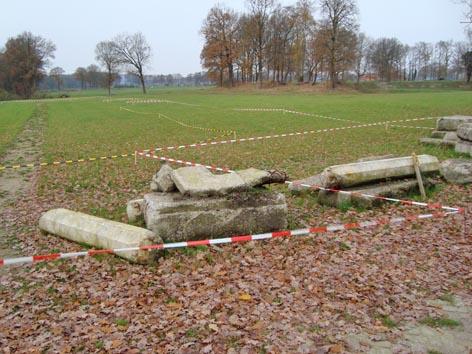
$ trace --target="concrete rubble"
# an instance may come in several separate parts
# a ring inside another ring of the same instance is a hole
[[[420,139],[421,143],[428,145],[433,145],[454,148],[456,152],[467,155],[472,156],[472,116],[453,116],[449,117],[444,117],[439,119],[437,123],[437,130],[432,133],[431,137]]]
[[[258,170],[254,168],[222,174],[214,174],[202,166],[190,167],[185,167],[173,170],[170,166],[164,164],[159,172],[153,177],[153,181],[158,187],[159,193],[152,187],[152,193],[145,194],[143,198],[131,201],[127,204],[128,220],[144,219],[146,227],[167,242],[175,242],[260,233],[282,230],[287,227],[287,205],[283,194],[269,191],[263,185],[274,183],[284,183],[288,177],[285,173],[277,171],[268,171]],[[159,181],[163,176],[174,185],[176,189],[164,189]]]
[[[289,187],[293,191],[300,191],[308,188],[299,186],[300,183],[310,185],[314,184],[327,189],[340,189],[354,193],[352,194],[340,193],[333,191],[320,190],[318,194],[318,200],[320,204],[339,207],[347,205],[354,205],[368,208],[376,205],[380,201],[360,194],[399,198],[409,193],[417,191],[419,187],[416,179],[412,156],[382,159],[378,160],[370,158],[366,161],[328,167],[322,173],[294,183]],[[440,165],[436,157],[428,155],[420,155],[418,158],[420,171],[426,176],[438,173]],[[427,177],[423,182],[428,186],[431,182]]]
[[[88,245],[95,248],[104,249],[129,248],[157,244],[162,243],[162,239],[151,231],[130,225],[100,218],[85,214],[64,209],[53,209],[42,215],[39,221],[39,228],[44,232],[62,237],[75,242]],[[147,251],[128,251],[117,254],[117,255],[130,261],[143,264],[148,263],[153,261],[155,253]]]
[[[460,159],[450,159],[452,160],[447,160],[441,163],[440,170],[441,174],[446,181],[450,183],[459,184],[467,184],[472,183],[472,160]]]

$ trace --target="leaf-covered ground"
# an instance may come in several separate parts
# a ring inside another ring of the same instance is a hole
[[[467,297],[472,287],[472,244],[471,237],[472,188],[440,185],[430,196],[432,201],[465,208],[468,214],[444,219],[427,220],[405,225],[306,237],[210,248],[197,248],[167,253],[152,267],[132,265],[114,256],[104,256],[0,269],[0,345],[3,351],[86,352],[280,352],[341,352],[347,334],[360,332],[389,339],[399,336],[403,325],[435,314],[427,302],[452,293]],[[321,119],[302,119],[275,113],[235,113],[228,109],[243,106],[279,106],[367,122],[456,113],[470,114],[470,92],[450,92],[385,95],[281,96],[209,94],[196,91],[159,93],[159,97],[206,105],[199,108],[175,105],[126,105],[125,99],[107,103],[95,98],[48,103],[48,124],[43,151],[46,160],[108,155],[133,151],[138,148],[199,141],[209,137],[209,133],[176,125],[150,115],[138,115],[119,109],[124,105],[143,112],[161,112],[195,126],[236,130],[239,137],[342,126],[343,122]],[[41,213],[56,207],[63,207],[125,222],[125,203],[149,190],[148,181],[159,166],[153,161],[139,160],[136,166],[131,158],[41,169],[33,177],[31,192],[0,212],[0,218],[19,253],[24,255],[82,250],[81,246],[38,232],[37,221]],[[279,168],[288,171],[292,178],[306,177],[333,163],[347,162],[366,155],[389,153],[408,154],[412,151],[437,154],[442,159],[455,155],[447,150],[422,147],[416,141],[429,130],[381,127],[337,132],[321,135],[173,152],[170,156],[231,167]],[[375,210],[338,210],[320,207],[312,194],[287,195],[291,228],[429,212],[420,208],[387,205]],[[434,122],[419,122],[421,126],[432,127]],[[272,187],[285,192],[285,187]]]

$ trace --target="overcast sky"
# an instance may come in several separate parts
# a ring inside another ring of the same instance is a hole
[[[86,66],[94,62],[94,49],[97,42],[108,39],[121,32],[143,32],[153,49],[153,60],[148,72],[153,73],[189,73],[201,70],[199,55],[202,45],[202,41],[199,30],[208,11],[217,1],[213,0],[62,0],[20,0],[15,1],[2,1],[0,8],[0,47],[10,37],[27,30],[51,40],[57,45],[56,57],[53,62],[53,66],[61,66],[68,72],[73,72],[77,66]],[[464,29],[460,22],[462,18],[462,8],[451,0],[358,0],[360,15],[361,30],[373,37],[396,37],[405,43],[412,44],[418,41],[435,42],[444,39],[464,40]],[[245,0],[219,1],[237,10],[244,10]],[[294,4],[296,0],[281,0],[282,5]]]

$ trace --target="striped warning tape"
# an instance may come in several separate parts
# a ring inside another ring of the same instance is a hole
[[[399,125],[388,125],[388,127],[405,128],[413,129],[428,130],[436,130],[436,128],[428,127],[417,126]]]
[[[105,156],[97,157],[93,157],[85,158],[74,160],[65,160],[50,162],[41,162],[25,164],[12,165],[8,166],[0,166],[0,171],[12,169],[28,168],[32,168],[50,166],[66,165],[97,161],[106,160],[112,160],[120,158],[125,158],[135,156],[132,154],[121,154],[117,155]]]
[[[247,112],[279,112],[292,114],[306,116],[316,117],[331,120],[344,122],[357,123],[361,123],[361,122],[353,120],[337,118],[329,116],[311,113],[302,112],[291,110],[280,108],[235,108],[234,111]]]
[[[125,102],[128,104],[151,104],[160,103],[175,104],[189,106],[199,107],[201,106],[197,104],[193,104],[182,102],[174,101],[163,99],[129,99]]]
[[[354,120],[345,119],[337,118],[330,116],[323,115],[311,113],[302,112],[280,108],[236,108],[232,110],[239,111],[253,111],[260,112],[258,111],[265,112],[276,112],[289,113],[298,115],[309,116],[317,117],[331,120],[347,122],[356,123],[362,123],[362,122]],[[435,130],[435,128],[425,127],[419,127],[404,125],[391,125],[387,125],[391,127],[403,128],[422,129],[431,130]],[[442,117],[426,117],[425,119],[438,119]],[[391,121],[394,122],[396,121]]]
[[[135,247],[113,249],[91,250],[79,252],[63,253],[56,253],[41,255],[35,255],[27,257],[0,259],[0,266],[37,263],[38,262],[51,261],[106,254],[119,254],[124,252],[147,251],[183,248],[201,246],[208,246],[226,244],[234,244],[280,238],[296,237],[327,233],[377,227],[386,225],[395,226],[409,222],[414,222],[420,220],[436,218],[442,218],[460,213],[460,211],[452,212],[439,212],[428,214],[403,216],[389,219],[387,218],[382,218],[370,221],[356,222],[345,224],[336,224],[295,230],[291,230],[268,233],[220,238],[203,240],[168,243]]]
[[[417,118],[384,122],[386,121],[381,122],[341,127],[320,129],[316,130],[286,133],[271,135],[227,140],[206,142],[164,147],[159,147],[154,149],[155,152],[162,151],[181,150],[181,149],[205,147],[206,146],[211,146],[240,143],[244,142],[257,141],[272,139],[318,134],[353,129],[357,129],[384,126],[390,123],[398,123],[429,120],[436,119],[436,117],[426,117],[424,118]],[[144,152],[148,152],[151,150],[139,150]]]
[[[401,204],[406,205],[412,205],[417,206],[426,207],[430,209],[440,209],[457,212],[461,210],[460,208],[444,206],[438,203],[430,203],[418,202],[410,200],[406,200],[386,197],[357,192],[349,191],[342,190],[333,188],[328,188],[313,184],[305,184],[297,182],[293,182],[287,181],[286,184],[304,188],[309,189],[319,190],[336,193],[347,195],[358,196],[373,199],[392,202]]]
[[[375,199],[397,203],[405,205],[411,205],[430,208],[428,209],[441,209],[454,212],[458,212],[463,209],[460,208],[444,206],[438,203],[427,203],[401,199],[372,195],[364,193],[354,192],[331,188],[327,188],[314,184],[312,185],[295,182],[287,181],[286,184],[291,186],[291,184],[308,189],[322,190],[337,193],[356,196],[360,196],[372,199]],[[206,165],[195,162],[154,155],[152,152],[137,151],[136,155],[141,157],[154,159],[166,162],[189,166],[201,166],[213,171],[229,173],[235,172],[235,171],[225,167],[218,167],[214,165]]]
[[[220,138],[226,136],[233,136],[237,133],[236,132],[232,130],[226,130],[211,128],[197,126],[188,124],[173,118],[169,117],[169,116],[162,113],[148,112],[142,112],[123,107],[120,107],[120,110],[124,110],[135,114],[146,115],[151,115],[160,117],[184,127],[203,131],[210,132],[222,133],[221,137],[217,137],[215,138]]]
[[[254,141],[300,136],[339,131],[351,129],[357,129],[382,126],[392,123],[399,123],[437,119],[437,117],[427,117],[423,118],[417,118],[385,122],[381,122],[358,125],[342,127],[305,131],[253,137],[227,140],[202,142],[180,145],[164,147],[160,147],[153,149],[154,152],[162,151],[183,150],[181,149],[194,148],[231,144]],[[0,166],[0,171],[7,169],[13,169],[33,167],[38,167],[68,164],[73,164],[82,162],[91,161],[111,159],[115,159],[121,157],[126,157],[135,156],[132,154],[121,154],[123,155],[118,155],[103,157],[94,157],[76,160],[58,161],[52,162],[24,164],[9,166]],[[140,150],[140,152],[150,152],[151,150]]]
[[[212,171],[215,171],[229,173],[236,172],[232,170],[231,170],[227,168],[218,167],[213,165],[207,165],[194,162],[186,161],[178,159],[175,159],[167,157],[154,155],[152,152],[148,152],[148,153],[137,151],[136,154],[138,156],[150,158],[166,162],[195,167],[196,166],[200,166],[208,169]]]

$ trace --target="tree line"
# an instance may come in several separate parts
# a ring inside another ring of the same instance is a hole
[[[7,40],[4,49],[0,50],[0,89],[12,95],[25,98],[31,98],[38,88],[41,81],[47,77],[51,78],[56,84],[59,91],[63,83],[65,71],[59,67],[53,67],[49,72],[49,77],[46,70],[54,56],[56,47],[51,41],[35,35],[29,32],[25,32]],[[144,74],[144,70],[149,63],[152,55],[151,49],[143,34],[138,32],[134,34],[120,34],[111,40],[103,41],[97,44],[95,50],[95,56],[98,63],[104,70],[102,71],[95,63],[86,68],[80,67],[74,72],[74,78],[81,82],[81,88],[105,86],[110,94],[114,82],[117,78],[119,70],[124,70],[133,75],[139,80],[143,93],[146,93],[146,86]]]
[[[306,82],[314,84],[322,80],[330,82],[331,87],[335,88],[340,81],[351,79],[356,81],[367,80],[456,80],[465,79],[470,82],[472,71],[472,32],[468,32],[469,42],[455,42],[451,40],[444,40],[434,43],[420,42],[412,46],[401,43],[397,38],[371,38],[359,32],[358,19],[358,8],[355,0],[318,0],[319,13],[315,13],[312,0],[300,0],[291,6],[282,6],[275,0],[247,0],[247,11],[239,13],[230,8],[218,4],[210,10],[201,28],[204,44],[201,54],[201,61],[203,66],[220,86],[233,86],[238,83],[257,83],[262,85],[263,81],[280,84],[291,82]]]

